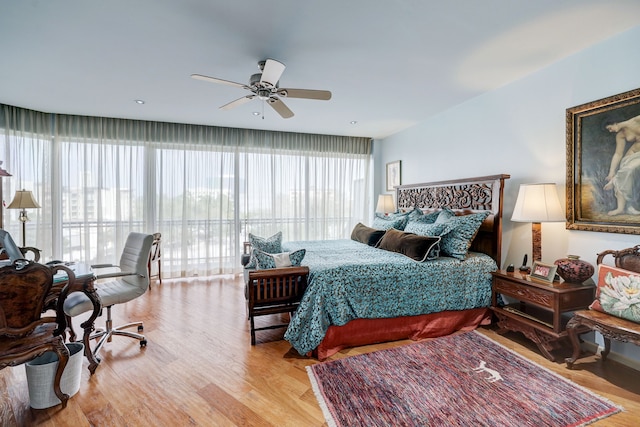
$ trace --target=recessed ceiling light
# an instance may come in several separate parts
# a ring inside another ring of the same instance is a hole
[[[353,120],[349,122],[351,123],[349,124],[354,125],[358,123],[358,122],[354,120]]]
[[[133,101],[136,103],[139,104],[145,104],[145,101],[140,99],[137,99]]]
[[[261,113],[257,111],[255,111],[251,113],[255,116],[259,116]]]

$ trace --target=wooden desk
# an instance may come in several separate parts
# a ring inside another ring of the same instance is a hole
[[[83,339],[85,356],[89,362],[89,370],[92,375],[101,361],[93,354],[90,344],[90,338],[91,334],[94,330],[94,321],[99,316],[101,308],[101,301],[94,287],[96,276],[89,265],[81,263],[65,263],[65,266],[71,270],[75,276],[72,287],[68,287],[68,276],[64,271],[60,271],[54,277],[54,284],[52,289],[59,289],[59,292],[51,293],[59,296],[56,301],[48,301],[48,304],[55,304],[59,313],[64,313],[63,305],[67,295],[73,292],[83,292],[93,304],[93,311],[88,319],[80,325],[84,329]],[[66,328],[69,328],[71,341],[75,341],[76,337],[75,332],[69,323]]]

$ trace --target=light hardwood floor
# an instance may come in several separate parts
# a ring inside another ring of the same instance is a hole
[[[80,392],[70,399],[66,410],[56,407],[44,410],[30,410],[24,366],[0,370],[0,426],[255,426],[322,426],[326,425],[310,386],[305,367],[318,361],[298,356],[282,338],[283,330],[257,332],[258,345],[251,347],[241,280],[227,276],[211,279],[165,280],[137,300],[113,309],[115,324],[144,319],[149,346],[141,350],[137,342],[118,336],[102,350],[102,363],[91,378],[84,360]],[[604,365],[594,355],[578,360],[573,371],[566,369],[564,363],[552,363],[542,357],[534,346],[519,334],[498,335],[490,328],[481,328],[482,332],[520,354],[624,407],[626,411],[593,424],[599,426],[637,426],[640,419],[640,373],[610,360]],[[400,341],[345,350],[332,358],[339,358],[406,344],[412,341]]]

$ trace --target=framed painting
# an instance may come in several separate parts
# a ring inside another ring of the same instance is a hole
[[[393,191],[395,187],[401,185],[401,162],[399,159],[398,161],[394,161],[386,164],[386,191]]]
[[[640,88],[631,91],[566,109],[567,211],[567,229],[630,234],[640,234]]]

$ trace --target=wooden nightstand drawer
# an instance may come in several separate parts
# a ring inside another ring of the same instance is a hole
[[[552,308],[554,299],[553,294],[550,292],[542,289],[536,288],[500,278],[495,276],[494,281],[494,289],[499,293],[532,303],[545,307]]]

